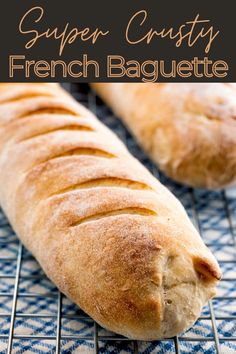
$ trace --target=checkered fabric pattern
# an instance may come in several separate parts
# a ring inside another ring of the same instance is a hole
[[[186,333],[177,338],[155,342],[142,342],[132,341],[105,330],[98,325],[79,308],[63,296],[47,278],[35,260],[20,243],[2,212],[0,210],[0,354],[11,353],[17,354],[26,353],[79,353],[83,354],[92,353],[110,353],[114,354],[139,353],[145,354],[164,353],[196,353],[211,354],[215,353],[230,354],[236,353],[236,205],[236,188],[225,191],[210,192],[203,190],[194,190],[174,183],[162,175],[140,149],[124,127],[89,89],[87,85],[67,85],[77,99],[95,112],[103,122],[119,135],[122,140],[126,143],[130,151],[176,195],[183,203],[193,222],[200,231],[205,242],[210,248],[217,258],[223,271],[223,278],[219,286],[217,296],[204,308],[201,316],[194,326]]]

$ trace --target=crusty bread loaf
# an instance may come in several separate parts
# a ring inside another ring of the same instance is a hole
[[[115,135],[105,127],[87,110],[77,103],[56,84],[0,84],[0,203],[15,230],[25,245],[37,259],[48,276],[58,287],[65,294],[104,327],[131,338],[148,340],[173,336],[189,328],[199,316],[202,307],[215,293],[215,287],[220,277],[218,264],[192,225],[179,201],[145,169],[137,160],[133,158]]]
[[[162,171],[174,179],[195,187],[220,188],[235,183],[236,179],[236,84],[228,83],[162,83],[97,83],[92,85],[98,93],[123,120],[147,152],[158,165]]]

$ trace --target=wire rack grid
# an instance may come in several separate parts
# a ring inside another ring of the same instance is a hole
[[[103,122],[116,132],[127,145],[130,151],[181,200],[195,225],[199,230],[205,242],[216,256],[223,271],[223,278],[219,286],[218,295],[205,306],[201,316],[194,326],[186,333],[174,338],[153,342],[143,342],[133,341],[105,330],[98,325],[80,309],[63,296],[47,278],[35,260],[22,245],[10,227],[4,215],[0,212],[0,354],[7,353],[19,354],[24,353],[123,353],[141,353],[145,354],[164,353],[218,353],[227,354],[236,353],[236,201],[236,188],[225,191],[210,192],[202,190],[195,190],[174,183],[162,175],[137,145],[120,121],[113,116],[111,111],[90,91],[87,85],[65,84],[66,89],[70,91],[75,98],[95,112]]]

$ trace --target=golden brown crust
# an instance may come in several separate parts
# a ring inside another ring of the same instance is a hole
[[[212,83],[175,84],[171,83],[160,84],[152,83],[109,83],[103,84],[97,83],[92,85],[99,94],[124,121],[144,148],[157,163],[162,171],[174,179],[192,186],[212,188],[220,188],[235,183],[236,177],[236,84]]]
[[[135,159],[128,152],[123,144],[88,111],[69,97],[59,86],[40,84],[7,84],[0,86],[0,160],[0,202],[13,227],[25,245],[35,256],[47,274],[63,292],[104,327],[129,337],[146,340],[173,336],[190,327],[199,315],[202,307],[214,294],[220,271],[217,263],[190,222],[182,206],[172,194],[162,185]]]

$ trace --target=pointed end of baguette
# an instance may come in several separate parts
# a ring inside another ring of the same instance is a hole
[[[207,258],[198,257],[194,257],[193,262],[194,268],[197,273],[201,279],[207,282],[215,282],[220,280],[222,276],[221,271],[217,263]]]

